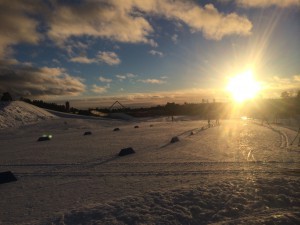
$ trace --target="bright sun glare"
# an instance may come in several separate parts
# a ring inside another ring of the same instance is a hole
[[[253,74],[251,70],[248,70],[231,78],[227,86],[227,89],[231,94],[233,98],[236,102],[240,103],[246,100],[254,98],[260,90],[261,88],[259,83],[253,78]]]

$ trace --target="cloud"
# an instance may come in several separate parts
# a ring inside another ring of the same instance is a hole
[[[137,77],[137,75],[130,73],[126,73],[128,74],[119,74],[115,76],[121,81],[125,80],[125,79],[129,78],[129,79]]]
[[[112,82],[112,79],[105,78],[101,76],[97,79],[100,79],[98,80],[105,83],[109,83]]]
[[[228,35],[247,35],[251,34],[252,24],[247,18],[234,13],[224,14],[219,12],[212,4],[208,4],[203,7],[191,1],[155,0],[140,1],[132,0],[121,1],[117,0],[104,0],[100,1],[84,1],[74,4],[63,3],[56,1],[52,1],[52,11],[49,15],[47,22],[49,29],[47,34],[58,46],[65,47],[64,44],[73,37],[90,37],[106,39],[119,42],[128,43],[143,43],[151,45],[153,48],[159,45],[150,37],[154,34],[154,29],[148,21],[149,16],[156,17],[161,17],[168,20],[185,24],[194,32],[202,32],[207,39],[219,40]]]
[[[35,14],[41,10],[41,5],[37,4],[34,0],[25,1],[19,0],[21,1],[0,1],[0,54],[0,58],[6,57],[11,51],[10,47],[17,44],[22,43],[36,44],[40,41],[41,37],[37,30],[38,24],[36,20],[29,16]]]
[[[141,80],[137,80],[143,83],[156,84],[162,84],[166,82],[164,80],[154,79],[145,79]]]
[[[264,8],[272,6],[281,7],[283,8],[286,7],[296,6],[294,7],[300,6],[300,1],[298,0],[236,0],[236,3],[238,6],[248,8],[248,7],[259,8]]]
[[[174,44],[177,44],[178,42],[178,35],[176,34],[174,34],[171,38]]]
[[[109,52],[99,51],[96,57],[94,58],[88,58],[87,56],[83,56],[73,57],[69,59],[69,61],[78,63],[89,64],[102,62],[107,64],[110,65],[116,65],[121,63],[121,61],[116,53],[112,52]]]
[[[141,10],[149,14],[162,16],[169,20],[174,20],[179,21],[184,23],[194,32],[202,32],[205,38],[209,39],[218,40],[222,39],[224,36],[235,35],[251,35],[252,23],[245,17],[239,15],[235,13],[224,14],[219,12],[212,4],[207,4],[203,7],[202,7],[191,1],[151,0],[153,1],[135,1],[133,5],[137,7]]]
[[[125,43],[142,43],[157,47],[158,43],[153,39],[154,35],[154,29],[149,22],[152,17],[163,18],[167,20],[188,26],[192,32],[202,32],[207,39],[219,40],[228,35],[247,35],[251,34],[252,23],[245,17],[234,13],[225,14],[218,11],[212,4],[208,4],[203,7],[192,1],[166,0],[149,0],[145,1],[129,0],[124,1],[114,0],[85,0],[68,3],[68,1],[50,1],[21,0],[17,1],[0,1],[0,57],[5,57],[12,53],[12,46],[22,43],[37,44],[46,36],[56,43],[60,47],[66,50],[70,55],[74,55],[74,49],[82,51],[91,46],[89,41],[98,38]],[[270,4],[283,6],[292,5],[298,5],[297,0],[269,1],[265,0],[263,4],[267,5]],[[77,41],[76,37],[83,37],[88,43]],[[253,5],[257,5],[259,1],[250,1],[249,6]],[[239,0],[239,4],[246,5],[246,1]],[[118,61],[112,61],[104,61],[116,65]]]
[[[99,86],[95,84],[93,85],[92,86],[92,90],[91,88],[92,92],[100,94],[105,93],[106,93],[109,88],[110,88],[109,84],[105,86]]]
[[[285,91],[294,92],[300,90],[300,75],[294,75],[294,76],[286,78],[275,76],[269,78],[264,81],[263,86],[263,94],[265,94],[267,98],[268,97],[279,97],[282,92]]]
[[[85,56],[81,56],[77,57],[74,57],[70,58],[70,59],[69,61],[73,62],[86,64],[97,63],[97,60],[94,58],[88,58]]]
[[[156,56],[156,55],[160,57],[163,57],[164,55],[162,52],[154,50],[150,50],[149,53],[150,54]]]
[[[109,65],[116,65],[121,63],[121,61],[116,53],[107,51],[109,52],[100,51],[97,56],[97,57],[100,61],[105,63]]]
[[[31,97],[59,96],[66,95],[70,96],[75,96],[80,94],[85,91],[85,85],[81,78],[71,76],[62,68],[39,67],[25,66],[21,64],[13,65],[9,65],[5,63],[0,63],[0,92],[7,91],[16,96]]]
[[[122,81],[127,78],[126,77],[125,75],[116,75],[117,78],[121,81]]]
[[[152,27],[146,19],[140,16],[132,16],[132,8],[127,6],[127,2],[113,1],[83,1],[76,4],[62,4],[56,1],[53,5],[53,12],[50,16],[48,23],[49,23],[49,29],[48,33],[49,37],[59,45],[62,46],[67,39],[77,36],[88,36],[98,38],[102,38],[120,42],[131,43],[150,43],[150,39],[148,37],[153,31]]]

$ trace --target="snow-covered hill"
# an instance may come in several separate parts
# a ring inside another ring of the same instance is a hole
[[[6,128],[17,127],[34,123],[44,120],[55,118],[56,116],[53,115],[45,110],[40,108],[21,101],[3,102],[0,101],[0,129]]]

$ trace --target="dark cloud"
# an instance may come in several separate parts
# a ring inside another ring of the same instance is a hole
[[[0,64],[0,92],[5,92],[7,91],[16,96],[31,97],[52,96],[73,95],[78,95],[85,91],[85,85],[82,79],[77,77],[74,77],[66,73],[66,71],[62,68],[39,67],[25,66],[21,64],[8,65],[6,62],[2,61]]]
[[[32,0],[25,1],[21,0],[17,1],[18,0],[6,1],[0,1],[0,58],[7,56],[11,51],[10,46],[20,43],[24,43],[37,44],[40,40],[42,36],[39,32],[37,32],[38,21],[31,16],[39,12],[40,13],[44,9],[42,5],[36,1]]]

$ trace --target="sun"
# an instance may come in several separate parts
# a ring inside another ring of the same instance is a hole
[[[227,86],[227,90],[229,91],[233,98],[236,102],[241,103],[245,101],[245,100],[252,99],[257,95],[261,88],[260,83],[256,81],[253,77],[253,73],[252,70],[248,70],[244,72],[235,76],[235,77],[230,78],[229,82]]]

